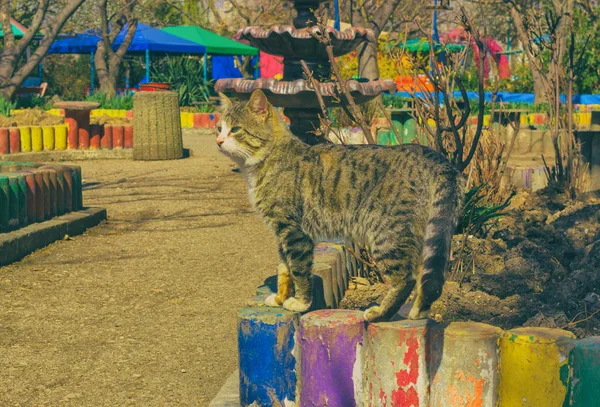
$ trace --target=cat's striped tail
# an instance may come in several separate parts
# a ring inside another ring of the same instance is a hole
[[[426,317],[433,302],[440,297],[444,282],[444,275],[449,259],[453,235],[462,212],[465,187],[464,177],[456,170],[448,168],[438,179],[437,185],[433,186],[432,195],[432,203],[430,213],[425,232],[423,251],[423,267],[416,283],[416,294],[414,303],[409,315],[409,319],[417,319]]]

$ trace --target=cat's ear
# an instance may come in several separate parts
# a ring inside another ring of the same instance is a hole
[[[225,111],[229,109],[232,105],[232,101],[224,94],[220,92],[218,92],[218,95],[220,99],[220,107],[222,111]]]
[[[266,119],[268,112],[269,103],[267,98],[263,92],[259,88],[253,92],[247,105],[251,112],[252,112],[262,119]]]

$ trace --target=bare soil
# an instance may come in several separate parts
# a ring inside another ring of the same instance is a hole
[[[489,323],[507,329],[520,326],[538,326],[567,329],[580,337],[600,335],[600,199],[597,194],[587,194],[574,201],[552,189],[548,188],[536,193],[522,191],[513,198],[506,214],[484,237],[466,236],[455,236],[450,271],[441,298],[433,304],[430,317],[438,321],[475,321]],[[360,280],[363,284],[351,286],[342,303],[342,307],[363,309],[374,303],[380,303],[387,289],[382,283]]]
[[[108,221],[82,235],[58,242],[0,270],[0,406],[206,406],[237,366],[237,343],[236,322],[239,311],[267,276],[274,274],[277,256],[275,240],[258,216],[251,211],[244,182],[228,159],[216,151],[213,133],[190,131],[184,134],[184,145],[194,151],[190,158],[175,161],[151,162],[116,160],[80,161],[84,179],[84,204],[108,208]]]

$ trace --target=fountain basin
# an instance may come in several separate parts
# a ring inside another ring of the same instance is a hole
[[[269,54],[297,59],[327,59],[326,46],[313,37],[313,34],[322,34],[318,25],[299,29],[291,25],[277,25],[269,28],[264,28],[256,26],[246,27],[240,30],[234,38],[247,40],[253,46]],[[376,38],[372,30],[363,28],[350,28],[343,31],[339,31],[327,26],[326,33],[330,38],[333,48],[334,56],[341,56],[349,53],[362,43],[367,42],[376,43]]]
[[[281,81],[271,78],[263,78],[255,80],[250,80],[239,78],[218,80],[214,87],[218,92],[234,94],[242,100],[246,100],[250,98],[252,91],[261,88],[273,106],[288,108],[319,108],[319,103],[314,90],[309,86],[310,82],[304,79],[300,79],[293,81]],[[388,79],[381,79],[373,81],[361,82],[354,80],[348,81],[348,86],[356,104],[363,104],[373,99],[382,93],[396,90],[395,82]],[[337,90],[334,82],[323,83],[319,82],[318,87],[319,92],[322,96],[326,106],[331,107],[339,105],[336,101]]]

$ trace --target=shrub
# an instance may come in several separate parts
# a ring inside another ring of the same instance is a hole
[[[203,60],[197,57],[179,56],[177,57],[166,57],[156,63],[152,67],[152,77],[155,82],[169,83],[172,89],[178,91],[180,106],[190,106],[197,102],[208,101],[211,94],[212,81],[204,82],[204,69]]]

